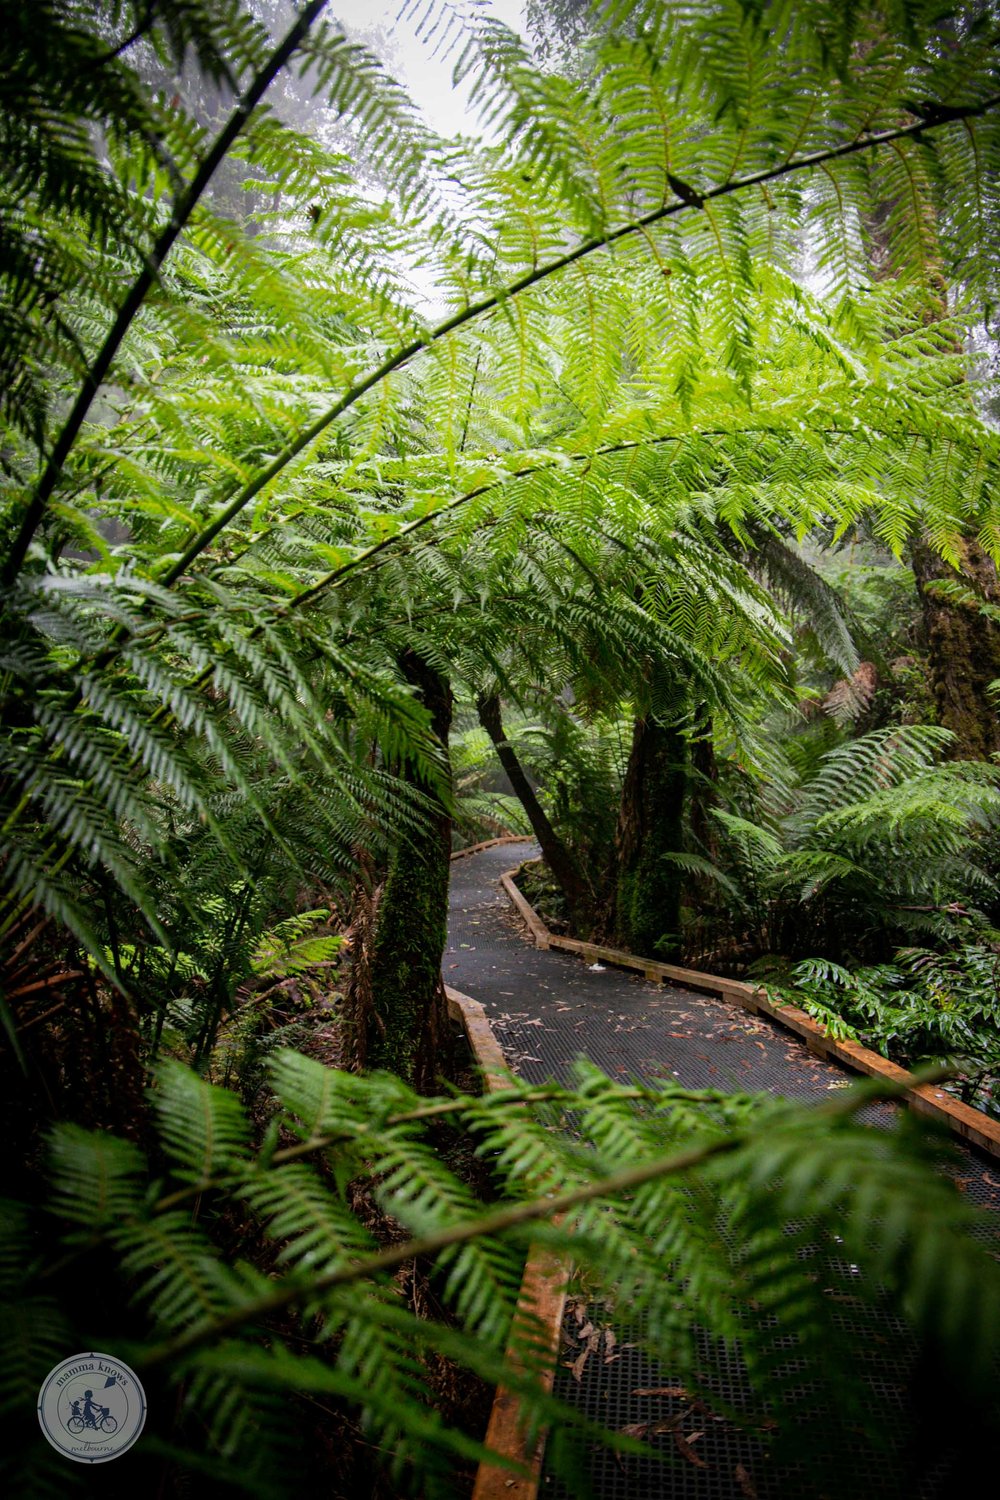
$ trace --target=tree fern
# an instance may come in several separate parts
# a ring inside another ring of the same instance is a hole
[[[501,1361],[527,1232],[571,1250],[598,1294],[613,1297],[619,1322],[644,1311],[654,1351],[697,1386],[699,1351],[688,1343],[691,1318],[741,1343],[752,1379],[794,1436],[795,1393],[781,1377],[781,1335],[791,1330],[812,1378],[830,1378],[831,1305],[804,1254],[816,1238],[815,1217],[840,1235],[844,1254],[863,1260],[872,1291],[908,1298],[915,1326],[942,1338],[958,1359],[988,1365],[1000,1303],[989,1253],[963,1238],[974,1218],[945,1178],[927,1170],[936,1152],[908,1125],[897,1140],[853,1123],[844,1099],[817,1112],[679,1089],[622,1087],[587,1066],[573,1087],[515,1087],[487,1098],[422,1099],[386,1076],[350,1077],[284,1052],[271,1073],[279,1102],[297,1122],[301,1143],[249,1152],[235,1097],[176,1067],[161,1071],[155,1093],[171,1167],[154,1178],[136,1146],[59,1126],[52,1139],[53,1210],[64,1247],[72,1255],[101,1243],[133,1301],[128,1354],[148,1380],[160,1366],[181,1387],[177,1436],[157,1417],[153,1441],[178,1458],[186,1432],[193,1468],[237,1457],[244,1491],[272,1493],[271,1419],[254,1431],[247,1417],[277,1392],[315,1393],[355,1405],[403,1479],[420,1454],[423,1492],[449,1493],[448,1462],[481,1451],[471,1438],[446,1427],[427,1407],[423,1353],[435,1349],[524,1393],[536,1420],[557,1410],[530,1382],[539,1355],[527,1326],[519,1334],[522,1371],[503,1370]],[[485,1209],[428,1148],[428,1132],[444,1121],[474,1139],[497,1173],[500,1202]],[[423,1243],[448,1319],[422,1324],[402,1305],[389,1273]],[[278,1254],[271,1276],[251,1264],[226,1264],[228,1205],[250,1209]],[[373,1241],[345,1187],[361,1180],[417,1237],[385,1252]],[[12,1410],[33,1403],[44,1346],[11,1383]],[[14,1302],[33,1292],[34,1268],[17,1257]],[[82,1313],[86,1331],[94,1339],[108,1313],[98,1304]],[[185,1142],[174,1131],[183,1119],[208,1122]],[[268,1349],[254,1340],[258,1328],[270,1329]],[[559,1226],[544,1222],[555,1208],[564,1214]],[[287,1398],[281,1430],[294,1425]],[[188,1419],[200,1413],[197,1444]],[[580,1420],[560,1407],[560,1421]]]
[[[747,958],[779,953],[795,958],[811,953],[856,962],[880,960],[902,941],[948,941],[959,933],[955,922],[968,919],[982,927],[995,899],[991,847],[997,811],[995,767],[981,762],[939,761],[952,742],[950,732],[937,726],[905,725],[874,731],[833,747],[795,760],[775,747],[764,753],[758,778],[727,774],[723,783],[729,804],[709,809],[717,843],[707,870],[698,865],[698,873],[713,879],[729,919],[745,933]]]
[[[997,1003],[997,957],[989,943],[965,942],[944,955],[932,949],[906,948],[898,950],[893,963],[861,966],[850,970],[822,959],[806,959],[777,977],[777,989],[793,998],[837,1034],[860,1037],[883,1053],[905,1063],[949,1059],[961,1071],[958,1081],[947,1086],[982,1109],[997,1110],[997,1073],[1000,1066],[1000,1015]]]
[[[3,937],[16,953],[29,915],[125,991],[148,1045],[183,1046],[202,1066],[262,943],[293,910],[301,880],[350,891],[361,847],[374,863],[449,793],[444,758],[396,662],[414,644],[471,695],[500,686],[528,708],[574,684],[599,708],[634,675],[683,676],[739,752],[764,757],[754,726],[763,699],[789,700],[787,621],[772,592],[781,545],[817,525],[839,537],[862,517],[897,551],[917,527],[949,558],[966,532],[995,544],[996,434],[978,417],[958,349],[967,313],[929,323],[928,215],[937,215],[941,262],[972,298],[989,299],[997,276],[993,237],[979,234],[998,160],[996,83],[987,20],[958,17],[959,46],[940,46],[934,7],[738,6],[601,5],[599,26],[573,72],[538,67],[525,44],[481,10],[432,9],[493,139],[438,141],[378,61],[305,6],[282,45],[236,3],[91,8],[55,0],[5,32],[0,319],[4,348]],[[240,1110],[178,1070],[159,1082],[162,1195],[131,1148],[60,1132],[53,1161],[68,1250],[105,1231],[159,1352],[190,1338],[185,1422],[212,1405],[214,1454],[244,1464],[252,1419],[289,1382],[354,1403],[404,1461],[422,1442],[443,1455],[473,1451],[428,1413],[408,1343],[415,1325],[381,1271],[358,1306],[365,1236],[353,1240],[346,1184],[358,1175],[385,1190],[383,1210],[417,1233],[479,1212],[410,1119],[423,1106],[392,1080],[345,1081],[283,1062],[274,1083],[301,1141],[253,1156]],[[976,833],[995,817],[992,775],[937,767],[935,736],[903,735],[825,765],[816,792],[729,824],[734,880],[750,873],[755,909],[875,892],[884,908],[920,888],[943,900],[979,868]],[[680,1287],[698,1287],[721,1328],[734,1264],[701,1212],[707,1195],[661,1187],[655,1172],[620,1219],[574,1200],[565,1234],[673,1330]],[[588,1115],[594,1153],[559,1140],[541,1106],[455,1103],[487,1153],[542,1191],[583,1183],[618,1151],[652,1157],[660,1130],[583,1096],[561,1102]],[[425,1330],[426,1340],[494,1373],[522,1239],[472,1233],[441,1248],[433,1273],[456,1322]],[[340,117],[321,139],[300,137],[258,96],[286,60]],[[279,1315],[263,1270],[225,1265],[226,1211],[252,1213],[291,1278]],[[746,1284],[781,1266],[776,1310],[807,1294],[801,1270],[751,1214]],[[215,135],[168,85],[180,76],[245,101]],[[866,214],[889,199],[894,276],[871,286],[865,259]],[[207,183],[224,158],[251,178],[256,228]],[[325,1319],[326,1345],[305,1357],[281,1324],[287,1307]],[[710,1107],[705,1160],[741,1161],[718,1101]],[[808,222],[827,291],[802,286],[798,237]],[[302,1168],[316,1133],[344,1136],[327,1170]],[[651,1236],[672,1268],[657,1293],[646,1239],[660,1214],[667,1226]],[[851,656],[840,621],[826,611],[830,648]],[[858,1148],[876,1198],[888,1181]],[[271,1350],[253,1347],[243,1328],[268,1328]],[[917,1227],[915,1174],[900,1189]],[[415,764],[425,796],[396,772]],[[274,1484],[264,1460],[247,1476]]]

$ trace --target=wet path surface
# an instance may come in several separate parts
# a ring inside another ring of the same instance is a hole
[[[445,982],[482,1002],[511,1069],[530,1081],[566,1077],[574,1060],[583,1054],[620,1081],[674,1079],[685,1086],[747,1093],[765,1091],[817,1103],[850,1084],[852,1075],[831,1063],[814,1057],[793,1033],[720,1000],[669,985],[657,985],[620,969],[592,967],[574,955],[535,949],[523,934],[499,880],[501,873],[538,853],[530,844],[499,846],[453,862],[448,944],[443,963]],[[655,1367],[639,1348],[618,1345],[609,1359],[606,1337],[581,1364],[580,1328],[600,1321],[592,1308],[578,1317],[571,1304],[564,1328],[564,1353],[556,1390],[595,1418],[617,1429],[638,1424],[668,1428],[660,1440],[666,1462],[618,1457],[598,1449],[590,1458],[590,1478],[597,1500],[789,1500],[815,1492],[802,1472],[767,1464],[762,1435],[696,1412],[699,1440],[686,1454],[669,1428],[683,1406],[681,1399],[641,1394],[670,1386],[669,1373]],[[893,1406],[896,1391],[902,1407],[907,1379],[907,1352],[900,1344],[901,1327],[887,1314],[879,1328],[851,1325],[850,1308],[845,1306],[843,1327],[856,1333],[864,1358],[877,1351],[868,1379]],[[851,1455],[844,1455],[848,1496],[899,1495],[901,1457],[887,1452],[873,1467],[871,1454],[859,1454],[857,1474],[851,1475]],[[705,1347],[706,1375],[722,1401],[741,1407],[750,1395],[738,1350]],[[959,1185],[972,1202],[1000,1210],[1000,1164],[963,1151]],[[939,1457],[903,1487],[907,1495],[949,1500],[955,1493]],[[577,1500],[545,1480],[541,1493],[556,1500]],[[879,1104],[867,1116],[873,1118],[893,1107]]]
[[[531,1082],[554,1076],[565,1079],[571,1062],[583,1053],[615,1078],[677,1078],[684,1086],[740,1092],[774,1091],[791,1097],[817,1099],[846,1086],[850,1078],[842,1069],[813,1057],[792,1033],[720,1000],[677,987],[652,983],[621,969],[590,967],[575,955],[534,949],[520,934],[519,924],[499,883],[500,874],[538,852],[532,845],[505,845],[453,862],[448,946],[443,963],[445,981],[483,1003],[510,1066]],[[996,1199],[1000,1206],[1000,1169]]]

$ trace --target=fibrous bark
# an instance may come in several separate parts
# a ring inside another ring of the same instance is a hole
[[[925,627],[933,687],[940,723],[957,736],[951,754],[960,759],[986,759],[1000,748],[1000,721],[988,687],[1000,679],[1000,625],[982,611],[979,601],[1000,607],[1000,584],[994,562],[974,539],[961,542],[960,572],[955,570],[920,540],[912,542],[911,557]],[[957,597],[938,591],[936,584],[958,581],[963,592]]]
[[[392,854],[385,883],[373,914],[368,950],[363,963],[368,1003],[354,1021],[364,1029],[363,1059],[369,1068],[386,1068],[423,1091],[433,1086],[439,1069],[440,1047],[447,1033],[447,1013],[440,966],[446,939],[451,842],[451,814],[436,791],[410,774],[432,801],[432,811],[420,828],[408,832]],[[400,667],[430,712],[433,731],[447,754],[453,699],[447,680],[414,651],[407,651],[400,659]]]
[[[682,849],[683,816],[686,781],[687,745],[679,730],[661,724],[649,715],[635,720],[631,749],[623,786],[617,838],[618,869],[615,918],[617,940],[635,953],[677,958],[680,950],[681,871],[661,856]]]
[[[718,856],[717,826],[709,816],[710,810],[718,801],[717,792],[718,772],[710,719],[702,727],[699,737],[693,740],[690,746],[690,771],[688,777],[688,822],[694,844],[706,856],[714,861]]]

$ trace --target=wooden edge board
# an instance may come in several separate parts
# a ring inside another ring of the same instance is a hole
[[[994,1156],[1000,1156],[1000,1123],[936,1086],[916,1083],[907,1070],[856,1042],[831,1036],[822,1026],[797,1007],[776,1004],[762,991],[758,991],[745,1002],[732,997],[749,1008],[763,1013],[802,1036],[812,1051],[827,1057],[856,1072],[909,1085],[904,1096],[908,1105],[916,1112],[945,1124],[954,1134]]]
[[[479,1465],[471,1500],[537,1500],[547,1431],[542,1430],[532,1435],[527,1432],[521,1418],[520,1401],[516,1394],[500,1386],[496,1392],[484,1441],[488,1448],[518,1460],[528,1471],[523,1474],[485,1461]],[[570,1271],[567,1260],[550,1249],[532,1246],[529,1251],[514,1317],[515,1323],[531,1319],[537,1349],[540,1332],[547,1366],[540,1380],[546,1392],[551,1392],[554,1380]]]
[[[486,1091],[491,1093],[510,1086],[510,1072],[481,1003],[445,984],[445,991],[450,1015],[462,1024],[474,1056],[482,1072]]]
[[[496,1390],[484,1442],[492,1451],[506,1455],[521,1467],[521,1472],[483,1461],[477,1471],[471,1500],[536,1500],[540,1484],[546,1432],[528,1433],[521,1419],[518,1395],[500,1385]],[[548,1365],[540,1380],[549,1393],[553,1385],[570,1270],[569,1261],[547,1248],[530,1246],[514,1316],[515,1324],[531,1323],[536,1340],[540,1329]],[[463,1025],[472,1051],[481,1069],[487,1091],[494,1092],[511,1086],[511,1079],[500,1048],[481,1003],[446,984],[445,991],[450,1015]],[[507,1351],[512,1365],[519,1362],[510,1346]]]
[[[557,939],[550,933],[533,908],[514,883],[513,871],[501,875],[501,882],[509,898],[528,926],[536,947],[546,949],[557,945],[562,946],[569,940]]]
[[[904,1084],[911,1081],[903,1096],[910,1108],[947,1126],[956,1136],[996,1157],[1000,1157],[1000,1122],[955,1098],[939,1087],[918,1084],[907,1070],[854,1041],[837,1039],[799,1007],[774,1002],[763,987],[642,957],[620,950],[551,933],[513,881],[513,870],[500,877],[505,890],[527,924],[538,947],[568,951],[588,960],[636,970],[652,981],[671,982],[710,992],[753,1013],[762,1013],[801,1037],[814,1055],[826,1057],[855,1072]]]
[[[450,858],[453,862],[497,846],[521,842],[533,842],[534,835],[514,835],[510,834],[497,837],[468,846],[451,853]]]

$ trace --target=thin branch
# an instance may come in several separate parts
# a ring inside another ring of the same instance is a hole
[[[686,441],[734,438],[747,434],[782,436],[793,438],[800,434],[794,428],[769,425],[693,430],[689,432],[650,436],[601,446],[590,453],[560,453],[558,457],[506,472],[502,476],[455,497],[403,526],[397,531],[362,550],[294,596],[275,611],[275,619],[308,603],[328,589],[338,587],[345,577],[440,518],[452,514],[473,500],[520,479],[572,464],[589,464],[600,458]],[[920,433],[876,429],[869,426],[859,429],[839,428],[809,429],[810,434],[821,433],[825,436],[867,439],[872,433],[881,438],[922,437]]]
[[[125,38],[112,49],[106,51],[87,64],[86,72],[106,66],[119,58],[138,41],[142,38],[151,27],[155,19],[155,4],[150,0],[135,27]]]
[[[794,438],[800,435],[797,428],[770,424],[711,429],[694,429],[681,433],[660,434],[608,444],[589,452],[559,452],[557,456],[512,470],[454,497],[357,553],[273,609],[267,621],[270,625],[314,600],[319,595],[340,585],[343,579],[423,529],[467,506],[470,502],[521,479],[570,465],[593,463],[596,459],[687,441],[724,439],[752,435]],[[95,652],[89,659],[93,669],[107,665],[124,645],[145,639],[156,641],[175,623],[199,619],[203,610],[185,612],[140,631],[121,632],[121,638]],[[867,424],[858,428],[808,428],[809,434],[866,441],[872,436],[892,441],[904,438],[920,439],[926,435],[917,431],[882,429]],[[213,668],[207,667],[187,685],[193,689],[210,681]],[[258,639],[263,627],[259,625],[252,628],[248,638]],[[72,707],[86,694],[76,692]]]
[[[150,1211],[155,1214],[164,1213],[212,1190],[232,1189],[251,1178],[256,1169],[284,1165],[398,1124],[419,1122],[458,1113],[468,1108],[468,1098],[437,1100],[431,1104],[392,1116],[376,1125],[360,1125],[353,1129],[316,1136],[275,1152],[265,1161],[260,1157],[244,1164],[240,1170],[203,1179],[158,1199]],[[653,1104],[670,1105],[680,1103],[724,1105],[731,1096],[717,1091],[674,1088],[617,1087],[615,1099],[645,1101]],[[502,1093],[475,1099],[477,1107],[488,1106],[491,1111],[533,1103],[561,1101],[573,1105],[579,1102],[579,1094],[560,1085],[522,1090],[514,1083]],[[104,1235],[96,1232],[91,1238],[74,1246],[71,1251],[39,1272],[38,1280],[44,1283],[104,1242]]]
[[[293,55],[328,1],[312,0],[240,98],[186,191],[175,202],[170,220],[161,233],[129,291],[108,334],[85,377],[84,382],[42,472],[0,576],[0,586],[9,587],[18,576],[33,537],[92,404],[108,374],[114,360],[165,259],[189,219],[212,178],[275,77]]]

